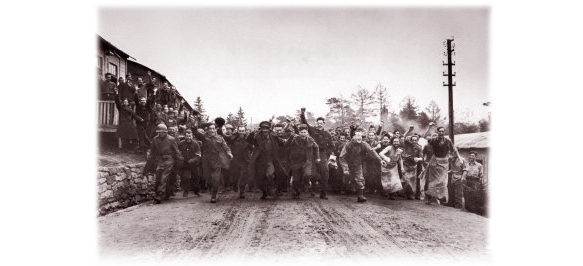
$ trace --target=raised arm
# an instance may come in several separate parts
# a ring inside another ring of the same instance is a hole
[[[383,121],[381,121],[381,123],[378,127],[376,133],[377,136],[380,136],[382,132],[383,128]]]
[[[408,129],[407,128],[407,132],[406,130],[403,135],[402,135],[404,139],[410,132],[412,132],[414,128],[413,124],[412,126],[411,124]]]
[[[379,154],[379,157],[383,159],[385,162],[390,163],[391,160],[390,157],[386,156],[386,154],[391,148],[391,146],[389,146],[385,147]]]
[[[434,124],[433,122],[430,122],[428,127],[425,133],[424,133],[423,137],[427,139],[427,136],[432,126],[433,128]]]

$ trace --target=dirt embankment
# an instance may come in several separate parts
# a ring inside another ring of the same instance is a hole
[[[257,261],[280,263],[303,262],[348,263],[352,261],[386,261],[403,260],[421,263],[428,260],[459,263],[490,262],[490,255],[487,248],[488,219],[475,214],[443,206],[427,205],[420,201],[390,201],[383,197],[371,196],[368,202],[363,204],[356,203],[356,196],[330,195],[328,201],[303,195],[300,200],[293,200],[290,192],[276,199],[260,200],[260,193],[247,193],[247,199],[240,200],[233,191],[220,195],[217,205],[209,203],[210,196],[207,192],[200,197],[192,196],[185,198],[177,196],[160,205],[152,205],[151,202],[98,218],[100,258],[102,262],[131,263],[157,262],[184,263],[219,261],[226,263],[253,263]]]

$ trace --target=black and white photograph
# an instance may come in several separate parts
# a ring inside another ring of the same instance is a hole
[[[327,3],[317,1],[180,3],[175,1],[13,2],[1,8],[3,103],[3,181],[2,265],[280,265],[559,265],[577,265],[582,221],[578,214],[580,180],[578,173],[578,87],[583,55],[578,9],[560,0],[545,4],[513,1],[455,2],[386,2],[364,0]],[[559,135],[548,142],[547,131]]]
[[[489,87],[489,8],[371,7],[335,7],[164,8],[100,7],[98,15],[97,45],[98,121],[98,210],[99,258],[108,261],[204,262],[333,263],[374,260],[459,261],[486,263],[492,259],[488,246],[488,205],[490,108]]]

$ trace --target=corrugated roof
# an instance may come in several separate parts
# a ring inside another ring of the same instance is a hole
[[[461,149],[478,148],[489,148],[489,132],[481,132],[477,133],[457,134],[454,136],[455,146]]]

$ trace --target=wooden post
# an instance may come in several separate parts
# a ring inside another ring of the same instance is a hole
[[[448,91],[449,99],[448,97],[449,123],[449,136],[453,144],[454,142],[454,123],[453,100],[453,86],[457,86],[453,81],[453,77],[457,74],[452,72],[452,68],[455,64],[455,62],[452,62],[452,55],[454,51],[455,44],[451,45],[454,40],[453,37],[451,39],[447,39],[447,51],[448,63],[442,63],[448,66],[448,74],[443,73],[443,76],[448,76],[448,84],[443,83],[443,86],[448,86]]]

